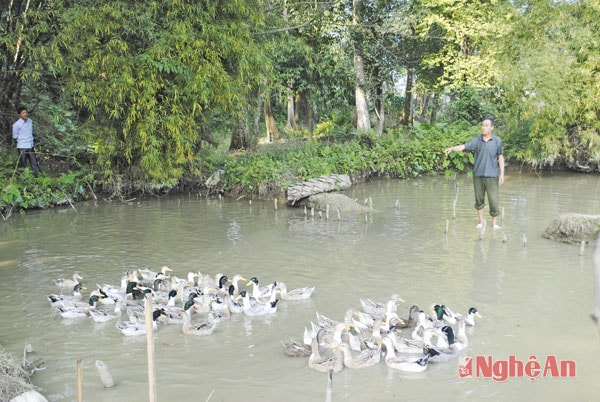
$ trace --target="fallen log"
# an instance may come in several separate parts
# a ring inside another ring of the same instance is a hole
[[[288,187],[287,192],[287,202],[291,205],[297,205],[298,201],[313,195],[323,193],[342,190],[350,188],[352,183],[350,177],[347,175],[337,174],[333,174],[328,176],[322,176],[318,178],[314,178]]]

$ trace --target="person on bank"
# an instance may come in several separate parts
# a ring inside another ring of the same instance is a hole
[[[500,214],[499,205],[499,186],[504,183],[504,167],[503,146],[500,138],[492,134],[494,127],[494,120],[491,118],[485,118],[482,122],[482,135],[471,139],[467,143],[450,147],[444,150],[445,155],[448,156],[450,152],[474,152],[475,159],[473,173],[473,177],[475,201],[475,206],[479,222],[476,228],[483,228],[485,224],[484,214],[483,209],[485,205],[485,199],[486,193],[489,206],[489,212],[492,218],[492,226],[495,231],[500,228],[497,222],[497,218]]]
[[[24,107],[19,107],[17,111],[19,118],[13,125],[13,137],[17,142],[17,150],[19,154],[19,167],[26,168],[28,160],[35,177],[39,175],[39,169],[34,149],[33,122],[28,115],[28,110]]]

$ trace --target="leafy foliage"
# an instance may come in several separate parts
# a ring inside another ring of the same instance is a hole
[[[511,41],[502,43],[503,76],[501,90],[503,115],[508,125],[510,138],[507,144],[514,149],[514,156],[537,168],[565,165],[575,170],[588,171],[598,171],[600,166],[600,125],[599,121],[600,111],[598,77],[600,58],[598,39],[600,32],[600,6],[595,2],[553,2],[536,0],[514,3],[519,12],[515,14],[511,26]]]
[[[292,144],[272,144],[263,146],[256,152],[245,152],[223,160],[220,166],[212,164],[213,170],[222,169],[225,173],[221,184],[223,192],[248,193],[263,196],[267,190],[277,187],[286,187],[299,181],[334,173],[342,173],[361,178],[379,177],[400,178],[412,178],[424,174],[440,172],[468,172],[473,163],[473,157],[471,153],[454,154],[447,160],[442,152],[446,147],[465,142],[473,136],[479,128],[462,124],[446,126],[423,126],[413,131],[390,131],[385,136],[377,137],[372,134],[361,134],[345,141],[313,140],[300,141]]]
[[[84,1],[81,7],[69,7],[61,16],[61,29],[55,40],[55,66],[64,73],[66,88],[77,104],[86,108],[95,124],[92,134],[100,164],[109,175],[116,169],[139,167],[141,176],[158,183],[182,177],[184,165],[194,159],[194,151],[200,146],[200,136],[196,128],[201,124],[206,109],[217,109],[235,116],[247,101],[248,89],[261,80],[264,61],[261,57],[261,50],[252,36],[252,30],[261,23],[261,16],[255,0],[239,0],[222,3],[220,8],[213,2],[164,1],[152,2],[106,2]]]
[[[55,178],[47,176],[42,173],[39,177],[35,177],[29,167],[22,169],[16,169],[16,157],[2,152],[2,166],[0,166],[0,210],[5,218],[12,211],[22,211],[27,209],[44,208],[67,204],[73,201],[86,199],[88,195],[87,191],[89,184],[92,180],[92,175],[85,170],[63,173]],[[16,155],[16,151],[11,154]]]

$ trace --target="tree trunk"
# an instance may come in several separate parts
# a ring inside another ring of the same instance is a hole
[[[407,74],[404,109],[403,118],[401,124],[406,127],[412,126],[413,120],[412,112],[413,108],[413,84],[414,68],[408,68]]]
[[[432,104],[432,108],[430,118],[430,124],[434,125],[437,121],[437,114],[439,109],[441,93],[434,93],[433,95]]]
[[[357,120],[357,131],[370,131],[371,127],[367,97],[366,88],[364,61],[362,54],[362,40],[359,34],[354,39],[354,66],[356,83],[355,92],[355,100]],[[361,23],[362,0],[353,0],[353,24],[356,29]]]
[[[253,117],[253,128],[252,130],[254,137],[258,139],[260,135],[260,119],[263,105],[262,104],[262,98],[260,90],[260,88],[257,92],[257,94],[254,112]]]
[[[385,117],[384,100],[383,102],[384,94],[380,85],[377,89],[377,97],[375,101],[375,108],[377,116],[376,136],[379,137],[382,135],[384,127],[385,121]]]
[[[272,107],[269,94],[265,96],[264,104],[265,124],[266,122],[267,137],[270,142],[278,141],[279,135],[277,128],[275,119],[273,114]]]
[[[300,111],[302,110],[303,98],[299,92],[298,91],[295,95],[294,104],[295,105],[294,112],[294,120],[296,123],[301,122],[301,115]]]
[[[248,127],[247,120],[244,113],[244,116],[239,118],[237,126],[234,131],[231,140],[229,149],[233,151],[248,148],[249,142],[249,131]]]
[[[312,96],[308,95],[306,100],[307,114],[307,121],[309,136],[309,138],[313,138],[312,137],[314,130],[315,121],[317,120],[317,116],[315,116],[315,112],[316,108]],[[313,94],[310,91],[309,94]]]
[[[295,103],[293,91],[290,89],[288,89],[287,115],[287,120],[286,127],[287,129],[296,130],[297,128],[296,122],[295,117],[296,119],[295,108]]]
[[[434,95],[429,95],[423,94],[423,98],[424,98],[421,106],[421,110],[419,114],[419,122],[423,122],[426,120],[429,107],[429,105]]]

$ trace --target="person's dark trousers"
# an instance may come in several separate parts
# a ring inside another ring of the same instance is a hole
[[[19,155],[19,167],[23,168],[27,166],[28,161],[35,176],[39,175],[39,169],[34,149],[32,148],[25,149],[17,148]]]

